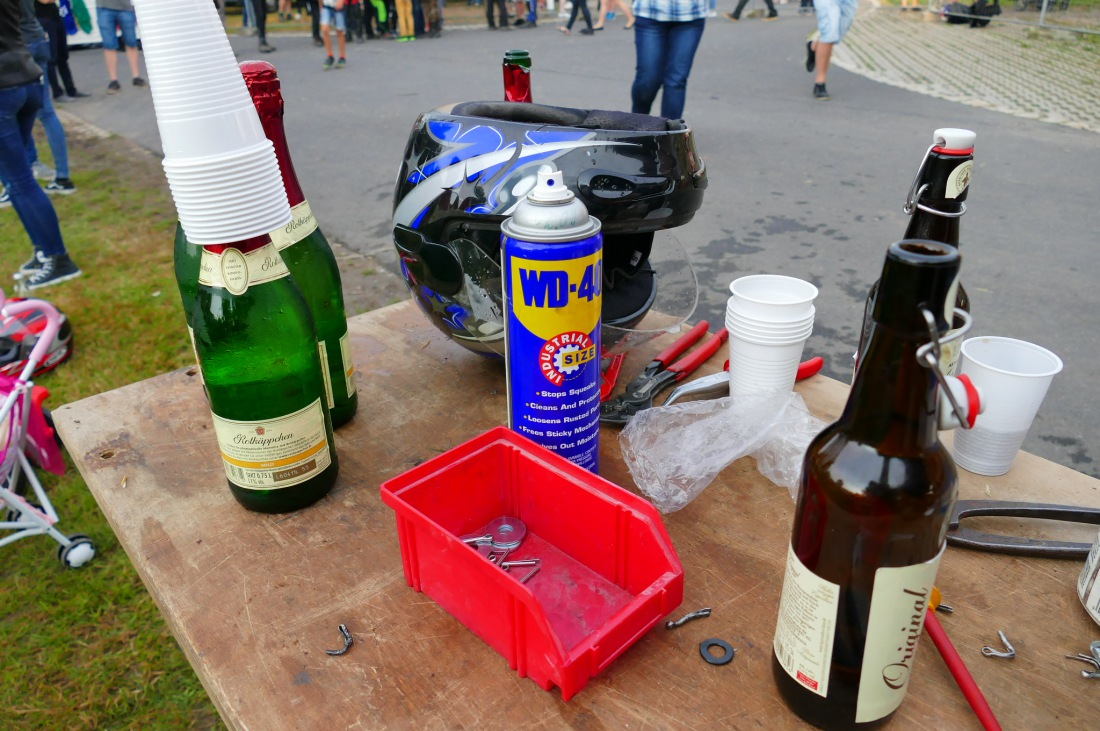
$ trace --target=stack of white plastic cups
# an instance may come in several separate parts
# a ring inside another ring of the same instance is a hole
[[[730,364],[730,392],[733,396],[768,391],[792,391],[805,343],[812,331],[815,313],[813,303],[819,291],[814,285],[799,279],[778,275],[752,275],[735,280],[730,286],[732,294],[728,301],[726,316],[726,328],[729,334]]]
[[[213,2],[209,0],[134,0],[164,156],[163,165],[182,226],[191,244],[230,243],[261,235],[286,225],[292,217],[272,144],[266,137]]]

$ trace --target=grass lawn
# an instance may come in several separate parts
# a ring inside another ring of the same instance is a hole
[[[217,713],[70,459],[66,476],[41,475],[60,516],[62,533],[87,533],[98,547],[95,559],[80,570],[65,569],[57,558],[57,543],[39,535],[0,548],[0,709],[1,726],[7,731],[38,729],[224,729]],[[37,382],[51,391],[46,407],[57,406],[193,363],[171,262],[175,213],[159,161],[118,138],[83,137],[69,132],[75,195],[53,197],[69,252],[85,273],[81,278],[35,293],[63,309],[74,327],[75,356]],[[0,210],[0,272],[5,292],[13,294],[9,276],[29,255],[32,247],[12,207]],[[48,145],[38,145],[48,163]]]

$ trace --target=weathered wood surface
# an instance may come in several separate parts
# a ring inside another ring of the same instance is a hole
[[[359,371],[360,415],[336,434],[341,474],[333,494],[307,510],[279,517],[250,513],[237,506],[226,487],[208,412],[195,369],[177,371],[56,409],[55,418],[76,464],[227,724],[236,729],[667,728],[803,728],[778,698],[770,675],[770,649],[794,504],[789,495],[758,474],[751,458],[733,463],[689,506],[665,519],[686,570],[684,611],[712,606],[714,615],[671,632],[660,628],[649,633],[568,704],[511,671],[503,659],[426,597],[404,583],[393,513],[380,502],[378,484],[504,421],[503,369],[448,342],[408,302],[356,317],[351,322],[352,347]],[[1006,729],[1094,728],[1100,685],[1080,677],[1081,663],[1062,658],[1100,637],[1073,592],[1082,562],[1019,558],[949,549],[937,582],[955,613],[940,619]],[[962,496],[1100,505],[1100,482],[1030,455],[1022,455],[1010,474],[996,479],[963,474]],[[908,696],[891,728],[975,729],[980,727],[936,651],[926,637]],[[842,384],[817,376],[799,387],[816,415],[835,417],[847,392]],[[634,488],[620,457],[615,429],[604,427],[601,446],[604,477]],[[724,638],[737,648],[736,660],[724,667],[708,666],[698,655],[699,642],[708,637]],[[1013,661],[984,658],[979,648],[997,641],[997,629],[1005,631],[1020,655]],[[338,624],[348,625],[356,641],[349,654],[334,658],[323,651],[342,646]],[[623,382],[658,350],[654,342],[627,360]],[[1038,535],[1063,530],[1046,525]]]

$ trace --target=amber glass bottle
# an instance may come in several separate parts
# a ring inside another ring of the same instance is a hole
[[[933,143],[922,162],[904,207],[905,212],[911,216],[903,238],[930,240],[945,243],[958,249],[960,241],[960,220],[966,209],[965,203],[972,174],[975,133],[965,129],[941,128],[933,132]],[[861,360],[871,322],[871,309],[879,287],[877,280],[872,286],[866,302],[859,351]],[[941,371],[946,374],[952,373],[959,358],[960,339],[944,346],[941,361]],[[954,307],[970,312],[970,302],[968,294],[960,283],[957,290]]]
[[[273,143],[288,200],[292,210],[292,221],[284,228],[271,232],[272,240],[303,295],[314,319],[319,347],[326,365],[325,378],[326,395],[334,428],[351,421],[357,409],[357,396],[339,268],[331,248],[309,206],[295,172],[283,126],[284,106],[279,82],[274,66],[263,61],[249,61],[241,64],[242,73],[268,139]]]
[[[904,698],[932,586],[945,543],[947,524],[956,494],[956,468],[937,434],[937,386],[933,372],[918,363],[916,350],[931,339],[922,310],[931,312],[940,335],[948,330],[946,303],[953,300],[960,259],[957,249],[941,243],[905,240],[889,247],[874,308],[864,361],[858,371],[842,416],[812,441],[805,456],[774,643],[773,670],[781,695],[800,717],[822,728],[870,728],[890,717]]]

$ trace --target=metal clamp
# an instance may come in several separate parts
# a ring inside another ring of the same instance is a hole
[[[993,657],[1007,659],[1012,659],[1016,657],[1016,652],[1014,648],[1008,640],[1004,632],[999,630],[998,635],[1007,651],[1000,651],[988,646],[982,647],[981,652],[987,657]]]
[[[937,331],[934,315],[926,308],[922,308],[921,312],[926,322],[930,338],[929,342],[918,348],[916,355],[918,363],[932,371],[941,390],[947,398],[962,428],[970,429],[966,412],[962,409],[951,388],[948,387],[946,377],[939,368],[943,345],[962,338],[972,328],[973,318],[965,310],[953,308],[954,317],[962,320],[962,324],[957,328],[953,328],[942,338]]]
[[[960,202],[960,209],[957,213],[938,210],[919,202],[922,195],[929,186],[927,183],[920,185],[920,181],[924,170],[932,151],[937,145],[933,143],[928,149],[922,159],[917,171],[903,207],[903,212],[907,215],[912,215],[917,209],[936,215],[949,218],[961,217],[966,211],[966,204]]]

